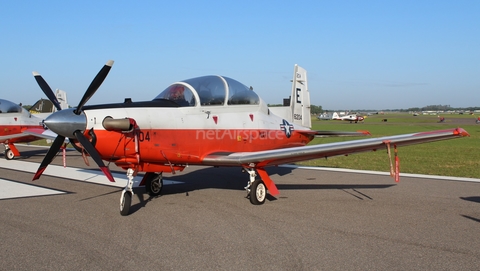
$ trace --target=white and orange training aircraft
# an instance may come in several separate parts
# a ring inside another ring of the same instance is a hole
[[[33,178],[37,180],[56,154],[66,138],[81,144],[110,181],[114,181],[113,176],[102,160],[112,162],[127,171],[128,182],[120,196],[120,214],[128,215],[133,193],[133,177],[138,171],[146,172],[141,184],[146,186],[146,191],[151,195],[159,195],[162,189],[162,172],[173,173],[183,170],[187,165],[230,166],[242,167],[250,175],[246,188],[251,203],[257,205],[264,203],[268,191],[273,196],[279,195],[279,191],[266,172],[265,167],[304,160],[382,149],[390,150],[391,145],[395,148],[396,174],[398,180],[398,160],[396,147],[406,145],[467,136],[467,132],[461,128],[417,133],[306,146],[315,136],[362,135],[354,132],[316,131],[310,129],[310,104],[306,70],[295,65],[290,107],[271,108],[253,91],[240,82],[224,76],[204,76],[176,82],[164,89],[152,101],[134,102],[128,99],[121,103],[84,106],[100,86],[114,62],[109,60],[94,79],[76,108],[57,111],[44,120],[47,127],[58,134]],[[45,83],[39,86],[46,92],[50,91]]]
[[[13,143],[26,143],[41,139],[55,139],[58,135],[42,126],[43,119],[52,113],[42,113],[41,108],[36,108],[36,104],[42,104],[42,102],[48,100],[39,100],[30,110],[36,111],[35,114],[8,100],[0,99],[0,144],[5,145],[5,159],[10,160],[21,155]],[[52,92],[47,95],[54,95],[48,99],[52,100],[52,102],[57,110],[68,107],[66,100],[66,93],[61,90],[57,90],[55,96]],[[36,74],[35,78],[40,78],[37,76]]]

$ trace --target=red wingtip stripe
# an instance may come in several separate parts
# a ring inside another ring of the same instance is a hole
[[[369,131],[365,130],[360,130],[356,132],[359,132],[365,135],[371,135],[371,133]]]
[[[455,135],[459,135],[463,137],[467,136],[471,136],[470,135],[467,131],[462,128],[458,128],[456,129],[455,129],[454,133]]]
[[[40,177],[46,168],[47,167],[42,167],[44,168],[39,168],[35,174],[32,180],[33,181],[34,181],[40,178]]]
[[[100,168],[105,175],[108,179],[111,182],[115,182],[115,181],[111,173],[107,167],[100,167]]]
[[[456,136],[470,136],[468,132],[462,128],[459,127],[459,128],[450,129],[438,130],[423,132],[418,133],[415,135],[420,135],[418,136],[432,134],[447,133],[451,133]]]

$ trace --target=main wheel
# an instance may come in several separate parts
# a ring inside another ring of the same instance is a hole
[[[152,197],[160,195],[161,192],[163,187],[163,182],[162,173],[158,174],[154,173],[146,173],[150,175],[146,177],[145,184],[146,192]]]
[[[8,160],[12,160],[15,156],[12,150],[11,149],[7,149],[6,151],[5,149],[5,158]]]
[[[131,204],[132,194],[129,192],[125,192],[123,195],[123,196],[120,203],[120,214],[123,216],[125,216],[129,214],[129,210],[131,206]]]
[[[265,185],[262,180],[255,180],[250,187],[250,192],[249,199],[250,197],[250,202],[255,205],[260,205],[264,203],[265,202],[267,190]]]

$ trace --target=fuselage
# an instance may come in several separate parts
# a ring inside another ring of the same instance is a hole
[[[136,102],[126,99],[124,103],[84,106],[80,112],[70,109],[57,112],[45,120],[45,124],[53,131],[64,137],[72,137],[75,131],[81,131],[89,138],[103,160],[111,161],[124,168],[135,167],[142,171],[164,171],[164,168],[154,168],[150,165],[174,165],[201,164],[206,155],[218,153],[248,152],[293,147],[305,145],[313,139],[313,135],[308,133],[309,129],[293,123],[272,113],[265,102],[251,89],[231,78],[219,76],[204,76],[173,83],[164,90],[151,101]],[[106,119],[117,124],[105,124]],[[123,121],[126,125],[115,126]]]
[[[141,161],[148,163],[201,164],[204,156],[209,154],[223,152],[247,152],[301,146],[306,145],[313,137],[301,132],[309,129],[297,125],[291,124],[279,117],[270,113],[268,108],[263,102],[257,105],[243,105],[180,107],[141,107],[90,109],[86,107],[84,111],[87,121],[86,131],[93,129],[95,140],[95,147],[103,159],[113,161],[121,164],[125,161],[133,161],[137,159],[137,153]],[[103,127],[102,123],[106,116],[115,119],[129,118],[135,120],[137,127],[133,132],[108,131]],[[136,135],[138,144],[134,144]]]

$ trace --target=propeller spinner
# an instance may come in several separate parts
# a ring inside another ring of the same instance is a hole
[[[51,114],[44,122],[49,129],[58,134],[34,176],[33,180],[38,179],[49,164],[50,164],[62,145],[66,137],[74,137],[79,141],[108,179],[114,183],[114,179],[108,167],[106,167],[97,151],[87,138],[83,134],[86,128],[86,117],[82,110],[83,107],[89,99],[93,96],[105,79],[109,72],[114,62],[110,59],[102,68],[91,83],[78,105],[75,109],[69,109],[61,110],[58,101],[53,93],[53,92],[44,79],[38,73],[34,72],[34,76],[41,89],[42,89],[47,96],[55,105],[59,111]]]

